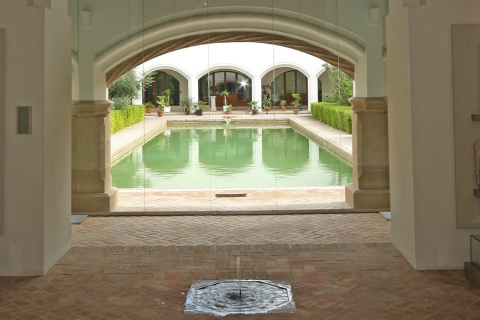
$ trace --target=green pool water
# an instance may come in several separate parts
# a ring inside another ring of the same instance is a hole
[[[239,127],[223,125],[214,127],[170,128],[135,150],[112,167],[112,185],[119,188],[197,189],[262,188],[308,187],[340,186],[351,182],[352,166],[291,127]]]

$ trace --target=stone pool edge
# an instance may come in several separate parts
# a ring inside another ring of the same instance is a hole
[[[129,139],[122,139],[122,141],[129,140],[121,146],[111,151],[111,165],[121,160],[130,153],[133,149],[146,143],[165,130],[170,125],[200,124],[204,119],[195,119],[194,121],[186,119],[174,119],[170,120],[164,119],[158,119],[152,120],[145,119],[144,121],[124,129],[120,133],[115,133],[112,137],[116,135],[122,134],[126,136],[129,135]],[[262,119],[262,118],[249,119],[232,117],[232,122],[239,123],[253,123],[257,124],[261,123],[272,124],[270,123],[287,124],[299,131],[351,164],[352,162],[352,154],[344,149],[331,139],[324,138],[320,133],[310,129],[301,123],[301,121],[296,118]],[[216,119],[209,119],[208,122],[220,123],[224,123],[224,117]],[[352,136],[345,133],[343,134],[347,136]],[[297,118],[302,120],[303,117]]]

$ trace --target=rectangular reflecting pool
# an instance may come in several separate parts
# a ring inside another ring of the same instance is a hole
[[[352,168],[350,164],[289,126],[260,126],[216,125],[214,126],[197,126],[186,128],[176,127],[170,128],[136,149],[112,166],[112,183],[114,187],[121,188],[188,189],[268,188],[314,187],[337,186],[346,184],[351,182]]]

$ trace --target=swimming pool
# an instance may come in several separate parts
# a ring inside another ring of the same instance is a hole
[[[213,125],[209,126],[196,126],[187,128],[175,127],[170,128],[136,149],[112,166],[112,186],[119,188],[191,189],[281,188],[339,186],[351,182],[352,166],[345,161],[291,127],[280,125],[270,126]]]

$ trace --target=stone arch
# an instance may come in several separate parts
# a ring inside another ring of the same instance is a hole
[[[338,64],[341,70],[354,78],[354,63],[365,54],[365,45],[362,39],[347,36],[337,31],[318,24],[309,23],[289,16],[283,16],[273,13],[254,13],[245,11],[226,14],[222,13],[204,14],[176,19],[154,25],[108,47],[97,54],[95,63],[106,75],[106,81],[107,87],[125,72],[144,62],[163,54],[179,49],[202,44],[233,42],[255,42],[273,44],[287,47],[307,53],[331,63]]]

